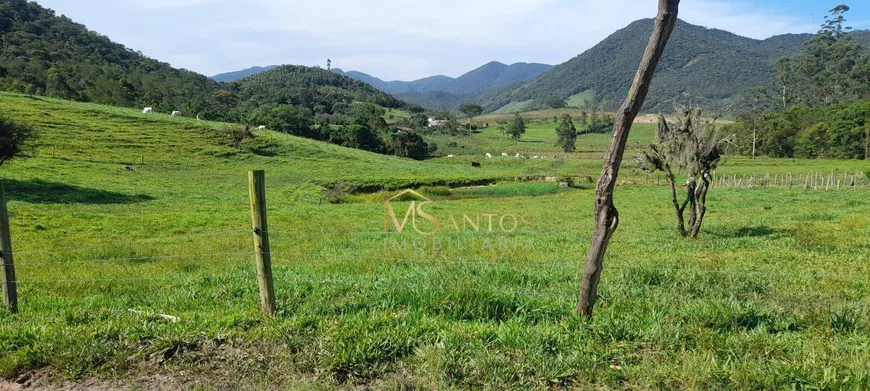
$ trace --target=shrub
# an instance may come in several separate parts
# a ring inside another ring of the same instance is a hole
[[[450,196],[451,194],[449,187],[445,186],[423,186],[418,189],[419,193],[430,196]]]
[[[0,165],[11,159],[21,156],[22,149],[27,143],[31,142],[35,139],[36,135],[32,127],[26,124],[16,122],[4,117],[0,117]]]

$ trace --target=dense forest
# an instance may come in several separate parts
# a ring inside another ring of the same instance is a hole
[[[763,114],[748,121],[738,123],[728,127],[728,131],[738,135],[737,152],[747,156],[751,155],[777,157],[863,159],[870,157],[870,101],[862,100],[857,102],[827,107],[815,107],[795,106],[783,111]]]
[[[400,101],[368,84],[324,69],[300,66],[282,66],[227,84],[221,84],[197,73],[176,69],[125,47],[37,4],[22,0],[8,0],[0,3],[0,89],[10,91],[125,107],[153,107],[156,112],[167,113],[178,110],[185,116],[241,124],[268,125],[271,129],[381,153],[420,158],[432,150],[418,135],[409,132],[399,135],[381,119],[385,108],[402,108],[417,112],[422,111],[418,106]]]
[[[0,89],[119,106],[152,106],[161,111],[183,110],[190,111],[190,107],[219,88],[218,84],[204,76],[188,71],[173,68],[111,41],[107,37],[88,31],[85,27],[27,0],[5,0],[0,3]]]
[[[870,57],[867,50],[845,24],[845,15],[849,7],[842,5],[833,9],[818,32],[805,44],[805,50],[795,55],[781,57],[777,62],[778,72],[769,85],[750,89],[736,106],[740,121],[727,129],[737,134],[739,152],[751,156],[763,155],[777,157],[870,159]]]

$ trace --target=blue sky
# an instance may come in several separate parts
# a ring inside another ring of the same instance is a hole
[[[162,61],[209,75],[261,65],[282,64],[325,65],[327,57],[332,59],[334,67],[361,71],[389,80],[407,80],[439,74],[457,76],[489,61],[561,63],[581,53],[615,31],[635,20],[655,16],[656,0],[609,0],[604,2],[589,0],[277,0],[36,0],[41,4],[125,45]],[[769,0],[752,2],[739,0],[682,0],[680,17],[688,22],[760,39],[783,33],[814,32],[829,9],[841,3],[815,0]],[[862,1],[850,3],[849,24],[857,29],[870,29],[870,5]]]

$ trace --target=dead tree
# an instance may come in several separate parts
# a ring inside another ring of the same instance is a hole
[[[609,242],[619,223],[618,212],[613,203],[613,194],[631,125],[642,107],[659,61],[677,21],[679,0],[659,0],[658,11],[653,32],[628,95],[617,115],[614,125],[611,146],[605,156],[602,173],[597,184],[594,209],[594,230],[581,284],[577,308],[579,313],[588,318],[592,317],[601,273],[603,269],[603,261]]]
[[[712,172],[716,169],[727,146],[733,143],[733,136],[720,138],[715,125],[715,118],[705,120],[700,109],[686,107],[677,109],[677,119],[675,124],[669,124],[663,116],[659,115],[659,126],[656,142],[650,145],[650,150],[635,159],[640,167],[649,174],[658,171],[662,171],[667,179],[676,216],[678,230],[683,237],[697,238],[701,228],[706,211],[706,197],[711,184]],[[686,198],[681,205],[678,201],[677,188],[674,171],[676,169],[687,175],[686,190]],[[687,206],[689,211],[689,224],[687,230],[684,217]]]

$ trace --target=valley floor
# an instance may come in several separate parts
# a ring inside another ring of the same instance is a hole
[[[3,111],[15,119],[35,123],[42,136],[34,158],[4,163],[20,301],[20,313],[0,313],[0,389],[21,386],[51,389],[670,389],[870,389],[870,222],[867,178],[853,188],[807,190],[801,186],[712,189],[707,224],[700,240],[686,242],[676,233],[667,189],[628,168],[616,195],[622,223],[608,254],[595,318],[587,323],[575,315],[576,291],[591,232],[593,192],[590,183],[567,189],[550,182],[508,181],[530,175],[595,176],[601,162],[579,154],[559,164],[544,160],[491,159],[480,170],[469,167],[484,151],[526,147],[497,139],[490,130],[457,142],[456,157],[419,162],[357,151],[268,132],[258,133],[258,142],[239,151],[222,141],[219,130],[229,125],[143,115],[133,111],[0,93]],[[246,174],[251,169],[266,169],[269,228],[278,313],[273,319],[260,315]],[[865,162],[729,158],[719,175],[854,172],[867,167]],[[413,209],[402,233],[396,233],[389,212],[401,223],[413,197],[386,201],[410,186],[432,201],[421,210],[438,219],[440,226]],[[540,153],[553,154],[546,124],[529,130],[529,142],[540,141]],[[381,192],[351,195],[342,188],[383,187]],[[640,126],[632,141],[641,146],[652,130]],[[588,154],[602,153],[603,142],[588,138]],[[492,182],[499,185],[445,189]]]

